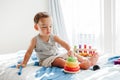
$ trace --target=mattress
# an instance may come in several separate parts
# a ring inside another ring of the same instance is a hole
[[[120,80],[120,65],[114,65],[112,60],[114,60],[111,58],[112,59],[111,61],[107,61],[109,57],[110,60],[110,57],[112,56],[105,56],[107,55],[102,56],[101,55],[97,64],[97,65],[101,66],[99,67],[101,68],[95,71],[94,71],[92,66],[90,69],[86,70],[81,70],[77,73],[73,74],[65,73],[62,68],[52,67],[44,67],[36,65],[36,64],[38,61],[35,54],[36,54],[34,51],[28,63],[27,67],[23,68],[21,72],[21,75],[18,75],[18,73],[20,70],[21,69],[17,69],[16,66],[19,62],[21,62],[23,58],[26,51],[27,50],[22,50],[15,53],[5,54],[0,55],[0,80]]]

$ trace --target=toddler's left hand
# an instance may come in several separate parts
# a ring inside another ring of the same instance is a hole
[[[91,57],[95,56],[93,57],[98,56],[99,56],[97,52],[93,53],[88,55]]]
[[[98,57],[99,57],[98,53],[96,52],[91,56]]]

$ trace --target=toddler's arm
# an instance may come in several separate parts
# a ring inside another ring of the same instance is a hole
[[[24,59],[22,63],[17,65],[18,69],[20,66],[25,67],[31,55],[34,48],[36,44],[36,39],[34,37],[31,41],[30,45],[26,53],[25,54]]]
[[[68,51],[68,56],[72,55],[71,48],[68,43],[67,43],[61,39],[57,36],[55,34],[54,39],[55,41]]]

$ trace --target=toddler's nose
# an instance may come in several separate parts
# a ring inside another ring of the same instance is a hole
[[[47,27],[47,30],[50,31],[51,29],[51,27]]]

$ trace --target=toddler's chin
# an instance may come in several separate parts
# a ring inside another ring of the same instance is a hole
[[[50,34],[46,34],[46,36],[50,36]]]

